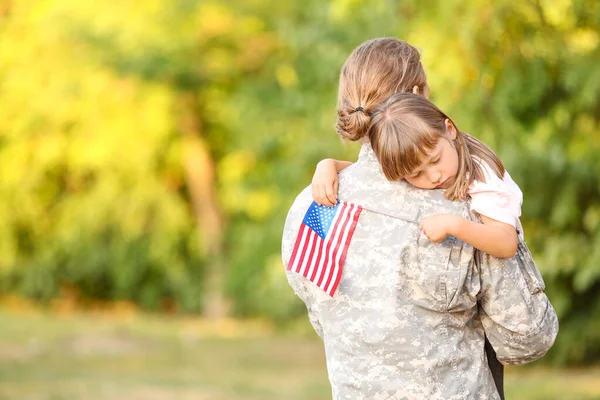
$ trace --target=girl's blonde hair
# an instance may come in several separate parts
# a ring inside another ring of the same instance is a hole
[[[456,127],[456,139],[452,142],[458,153],[459,164],[456,178],[445,194],[446,198],[452,200],[465,200],[468,194],[468,188],[474,180],[485,182],[485,176],[479,162],[474,157],[488,163],[501,180],[505,172],[504,166],[498,156],[487,146],[472,136],[460,131],[449,117],[431,102],[423,97],[409,93],[402,93],[391,96],[373,111],[371,123],[368,133],[374,150],[387,180],[396,181],[410,174],[421,164],[423,159],[437,144],[440,139],[449,137],[446,128],[446,119]]]
[[[351,53],[342,68],[339,83],[336,132],[343,138],[354,141],[364,138],[370,124],[372,110],[393,94],[403,92],[411,92],[414,86],[418,87],[420,92],[425,91],[426,81],[426,76],[420,61],[419,51],[414,47],[403,41],[393,38],[376,38],[367,41],[360,45]]]

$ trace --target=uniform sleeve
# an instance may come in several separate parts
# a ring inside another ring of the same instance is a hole
[[[540,273],[524,243],[520,240],[517,255],[511,259],[500,259],[478,252],[476,260],[480,275],[481,289],[478,298],[480,306],[480,316],[487,336],[497,355],[498,360],[505,365],[518,365],[528,363],[543,357],[553,344],[558,333],[558,318],[549,300],[543,291],[544,283]]]
[[[477,213],[501,222],[509,224],[517,228],[519,218],[521,214],[521,207],[523,199],[522,192],[506,171],[504,179],[499,178],[487,163],[481,162],[480,165],[483,169],[486,181],[474,181],[469,188],[469,192],[471,199],[471,209]]]

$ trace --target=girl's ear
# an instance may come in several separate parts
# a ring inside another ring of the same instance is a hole
[[[415,94],[419,95],[421,94],[420,91],[419,86],[415,85],[412,89],[412,93]]]
[[[447,117],[444,121],[446,131],[453,141],[457,136],[457,129],[453,122],[449,119]]]

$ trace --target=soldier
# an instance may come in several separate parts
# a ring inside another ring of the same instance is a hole
[[[473,219],[467,203],[446,200],[442,191],[418,189],[403,181],[391,182],[386,179],[367,136],[371,110],[396,92],[411,92],[427,96],[429,91],[418,51],[407,43],[391,38],[368,40],[354,50],[342,68],[339,87],[337,132],[345,139],[364,142],[358,160],[339,174],[339,210],[323,214],[313,202],[309,187],[297,197],[288,215],[283,233],[282,254],[290,285],[306,305],[310,321],[324,343],[333,399],[502,399],[501,383],[497,388],[484,350],[486,335],[503,365],[516,365],[533,361],[543,356],[553,344],[558,331],[557,315],[543,292],[544,284],[533,260],[497,259],[475,251],[472,246],[450,237],[439,243],[433,243],[418,229],[422,218],[437,214],[453,214]],[[339,255],[327,246],[337,225],[326,226],[321,220],[333,221],[344,207],[351,211],[345,225],[350,229],[341,236],[352,239],[341,244]],[[318,237],[304,242],[298,232],[317,220]],[[331,270],[326,270],[329,259],[333,262]],[[325,245],[315,245],[321,236]]]

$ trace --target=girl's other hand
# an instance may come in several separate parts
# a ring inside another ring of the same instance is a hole
[[[443,241],[448,236],[453,234],[459,223],[461,217],[456,215],[442,214],[437,214],[425,218],[421,221],[420,226],[421,231],[433,242],[437,243]]]
[[[331,207],[337,204],[338,182],[338,175],[334,159],[324,159],[317,164],[316,170],[313,176],[311,187],[313,200],[320,205]]]

